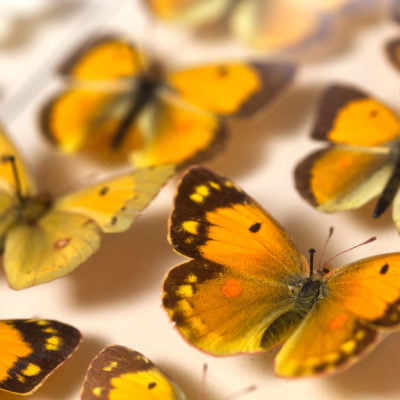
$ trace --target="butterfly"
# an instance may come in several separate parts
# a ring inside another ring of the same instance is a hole
[[[81,334],[76,328],[58,321],[37,319],[14,319],[12,320],[0,320],[0,356],[1,360],[0,371],[0,389],[11,393],[27,395],[35,391],[52,372],[68,359],[78,346],[81,340]]]
[[[164,284],[163,305],[179,332],[189,343],[210,354],[221,356],[265,350],[277,344],[284,344],[275,360],[275,373],[283,377],[299,377],[331,372],[354,363],[361,354],[372,348],[379,330],[393,328],[400,324],[400,253],[373,256],[333,269],[314,272],[285,230],[246,193],[229,180],[205,168],[193,167],[186,172],[179,184],[170,220],[169,239],[175,251],[192,259],[175,267],[167,274]]]
[[[311,43],[321,38],[328,28],[333,13],[343,7],[350,0],[324,0],[316,2],[315,0],[255,0],[251,1],[245,0],[187,0],[183,1],[169,0],[146,0],[145,3],[152,12],[161,19],[193,26],[206,28],[208,31],[214,27],[228,31],[245,43],[256,48],[274,50],[280,50],[288,48],[297,48]]]
[[[400,119],[389,108],[362,91],[348,86],[331,86],[323,93],[317,113],[317,119],[312,134],[313,139],[326,141],[327,146],[312,153],[299,163],[295,170],[296,188],[303,198],[318,210],[331,213],[360,207],[375,197],[379,197],[372,216],[379,217],[393,201],[393,218],[398,230],[400,229],[400,198],[398,194],[400,160],[398,154],[400,142]]]
[[[181,389],[154,364],[142,354],[138,352],[119,345],[114,345],[104,348],[92,361],[86,375],[81,396],[81,400],[108,400],[112,399],[116,400],[129,399],[152,400],[185,400],[186,398]]]
[[[295,71],[294,65],[286,63],[231,62],[196,66],[183,70],[169,72],[158,62],[148,60],[145,54],[121,37],[113,36],[104,36],[83,45],[59,70],[67,80],[66,89],[57,94],[44,106],[41,116],[41,127],[47,137],[64,151],[71,153],[81,151],[101,159],[112,161],[130,160],[135,166],[157,165],[167,163],[184,164],[207,159],[222,147],[227,134],[225,116],[249,116],[274,98],[293,78]]]
[[[141,169],[106,180],[55,199],[45,194],[39,194],[19,154],[4,133],[4,129],[0,128],[0,242],[3,255],[3,263],[9,285],[14,289],[21,289],[56,279],[69,273],[88,258],[99,247],[101,234],[119,232],[127,230],[133,221],[148,204],[175,171],[175,167],[170,165]]]

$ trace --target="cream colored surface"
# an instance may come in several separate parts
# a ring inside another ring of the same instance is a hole
[[[393,334],[381,343],[374,351],[353,367],[334,376],[290,381],[275,377],[273,371],[274,350],[265,353],[224,358],[215,358],[202,353],[185,342],[173,328],[161,306],[161,284],[166,271],[184,259],[173,253],[166,241],[166,223],[174,188],[173,181],[127,232],[103,237],[101,249],[84,264],[67,277],[22,291],[13,291],[7,285],[2,271],[0,283],[1,318],[52,318],[73,324],[83,332],[85,339],[77,353],[62,367],[30,398],[34,400],[77,399],[83,377],[90,360],[102,347],[115,343],[131,347],[143,353],[180,383],[190,399],[196,400],[201,390],[202,364],[208,362],[206,400],[229,400],[229,394],[251,384],[258,385],[257,391],[242,398],[247,400],[280,399],[334,400],[348,398],[363,400],[396,399],[400,397],[400,334]],[[387,40],[400,35],[400,29],[386,15],[386,2],[382,1],[366,15],[351,14],[347,21],[337,28],[339,38],[324,43],[319,54],[309,54],[294,84],[272,108],[261,114],[257,120],[235,122],[227,151],[208,165],[238,183],[273,215],[288,230],[304,253],[311,247],[320,250],[331,225],[336,228],[325,259],[374,235],[379,236],[377,241],[339,257],[332,264],[337,265],[375,254],[400,250],[400,240],[388,210],[379,220],[372,219],[373,202],[359,210],[332,215],[320,214],[303,201],[295,191],[292,175],[295,164],[319,144],[309,139],[317,98],[324,86],[332,82],[358,85],[400,112],[400,76],[385,58],[383,47]],[[241,56],[251,53],[231,42],[212,45],[194,40],[186,32],[148,20],[139,0],[76,0],[62,1],[60,9],[21,23],[12,41],[0,48],[0,112],[9,131],[31,166],[42,188],[58,193],[92,182],[103,175],[96,166],[78,158],[63,156],[50,146],[38,132],[37,110],[59,82],[51,72],[61,59],[91,31],[124,32],[178,66],[193,62]],[[0,400],[18,398],[1,392]],[[257,53],[257,58],[266,59],[267,55]]]

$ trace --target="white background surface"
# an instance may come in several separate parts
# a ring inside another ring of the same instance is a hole
[[[104,236],[101,248],[91,259],[68,276],[53,282],[21,291],[13,291],[7,285],[1,271],[0,289],[1,319],[37,317],[55,319],[72,324],[81,330],[85,339],[77,353],[47,381],[31,399],[77,399],[81,383],[90,360],[104,346],[117,343],[136,349],[149,357],[180,384],[190,399],[198,399],[203,362],[209,365],[206,400],[229,399],[229,394],[251,384],[258,385],[258,390],[242,399],[398,399],[400,395],[400,335],[395,333],[385,340],[368,356],[350,369],[330,377],[289,381],[273,376],[273,361],[277,349],[260,354],[218,358],[206,355],[186,343],[173,328],[161,306],[161,284],[167,270],[184,259],[172,252],[166,240],[167,220],[176,181],[174,179],[127,233]],[[304,253],[311,247],[321,248],[330,226],[335,226],[335,233],[329,247],[327,257],[375,235],[378,241],[346,254],[335,260],[335,266],[374,254],[399,250],[400,240],[388,212],[378,220],[371,219],[373,203],[359,210],[332,215],[318,213],[302,200],[294,189],[292,171],[297,162],[318,145],[309,139],[317,98],[324,86],[332,82],[351,83],[370,92],[400,112],[400,76],[385,58],[383,47],[386,40],[400,35],[400,29],[389,18],[383,1],[368,12],[352,14],[338,28],[339,35],[324,44],[323,52],[304,58],[296,80],[275,105],[264,112],[256,120],[232,122],[232,134],[226,152],[207,165],[236,181],[286,227]],[[13,39],[0,46],[0,111],[11,135],[27,159],[43,188],[57,194],[101,177],[99,170],[77,158],[62,156],[43,139],[37,127],[37,111],[49,92],[58,84],[51,70],[88,34],[102,30],[125,33],[176,65],[245,55],[246,51],[232,42],[215,45],[200,43],[184,33],[148,19],[137,0],[65,1],[59,7],[19,22]],[[1,392],[0,400],[18,398]],[[258,53],[256,57],[267,60],[267,55]]]

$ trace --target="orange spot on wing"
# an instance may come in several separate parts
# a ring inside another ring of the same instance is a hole
[[[60,240],[56,241],[54,245],[55,249],[62,249],[66,247],[69,243],[71,239],[72,238],[64,238],[62,239],[58,239]]]
[[[238,296],[242,293],[242,287],[240,282],[236,279],[228,279],[225,284],[222,288],[221,290],[224,296],[228,298],[234,298]]]
[[[349,315],[345,314],[340,314],[338,315],[329,322],[328,329],[331,330],[335,330],[340,329],[344,326],[345,322],[349,319]]]

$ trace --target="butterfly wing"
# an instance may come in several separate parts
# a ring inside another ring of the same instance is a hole
[[[24,196],[30,196],[36,194],[36,187],[28,171],[22,158],[8,137],[3,126],[0,123],[0,192],[1,196],[15,197],[16,193],[16,183],[12,165],[12,163],[6,159],[13,156],[15,162],[15,166],[18,173],[21,194]],[[5,209],[2,205],[3,201],[0,201],[0,212]]]
[[[294,65],[287,63],[236,63],[220,63],[190,68],[172,73],[166,82],[174,89],[189,103],[197,106],[202,109],[222,115],[248,116],[253,114],[263,106],[273,100],[278,93],[291,82],[294,77],[295,71]]]
[[[230,19],[230,26],[235,35],[244,42],[256,48],[274,50],[279,50],[287,48],[297,48],[313,42],[321,37],[322,34],[326,32],[326,27],[329,21],[326,15],[322,15],[320,9],[314,5],[306,4],[302,1],[282,0],[277,0],[270,2],[262,0],[249,2],[243,1],[238,3]]]
[[[193,0],[145,0],[145,4],[149,7],[152,12],[160,18],[166,20],[179,22],[190,25],[199,25],[220,19],[229,8],[231,0],[205,0],[201,1]]]
[[[400,70],[400,39],[393,39],[386,44],[386,53],[390,61],[396,69]],[[399,21],[400,19],[400,2],[399,4]]]
[[[83,386],[81,400],[137,399],[144,400],[183,400],[186,398],[177,385],[170,380],[148,359],[138,352],[134,351],[122,346],[114,345],[106,348],[95,357],[91,363],[87,372]]]
[[[28,320],[19,319],[15,320],[0,320],[0,345],[1,349],[0,364],[0,389],[17,394],[29,394],[36,390],[51,373],[57,368],[74,352],[81,340],[81,333],[72,326],[60,322],[49,320]]]
[[[120,159],[124,157],[127,152],[141,144],[140,134],[134,126],[130,127],[122,150],[111,152],[111,142],[118,128],[132,101],[134,80],[147,63],[144,56],[131,44],[119,37],[105,36],[84,44],[59,70],[67,79],[68,89],[57,94],[43,108],[41,116],[41,126],[44,134],[66,152],[73,152],[81,149],[104,157]]]
[[[307,269],[306,262],[284,230],[247,195],[230,181],[203,168],[192,168],[185,174],[179,186],[170,220],[170,240],[176,251],[195,259],[172,269],[165,280],[163,304],[181,334],[191,343],[208,352],[218,355],[257,351],[266,347],[265,331],[272,322],[289,308],[293,300],[293,293],[291,288],[303,280]]]
[[[379,328],[391,329],[400,325],[400,253],[394,253],[367,258],[333,270],[324,277],[321,294],[314,307],[280,351],[276,359],[276,372],[280,375],[291,377],[310,375],[333,371],[338,368],[347,366],[356,361],[359,356],[371,348]]]
[[[95,222],[99,226],[103,232],[107,233],[120,232],[128,229],[132,222],[151,201],[168,180],[175,173],[175,166],[170,164],[165,165],[139,169],[129,174],[118,176],[65,196],[56,202],[54,209],[84,216]]]
[[[88,258],[99,247],[101,232],[108,233],[118,232],[126,230],[143,209],[147,206],[168,179],[174,173],[174,167],[169,165],[140,170],[130,174],[120,176],[92,186],[65,196],[55,202],[51,209],[34,224],[19,224],[12,228],[7,235],[5,243],[4,258],[4,266],[9,284],[13,289],[20,289],[56,279],[69,273]]]
[[[177,164],[181,167],[187,164],[206,160],[223,148],[225,144],[227,133],[224,121],[214,114],[194,107],[168,95],[163,95],[149,106],[139,121],[144,140],[143,146],[132,153],[131,161],[135,166],[142,167],[150,165],[161,165],[167,163]]]
[[[381,193],[392,173],[395,161],[391,155],[394,144],[399,138],[400,121],[389,109],[363,92],[353,88],[340,86],[332,86],[324,93],[318,112],[318,116],[312,136],[316,139],[330,142],[330,147],[315,152],[300,162],[295,171],[296,186],[303,198],[320,210],[327,212],[334,212],[359,207]]]

